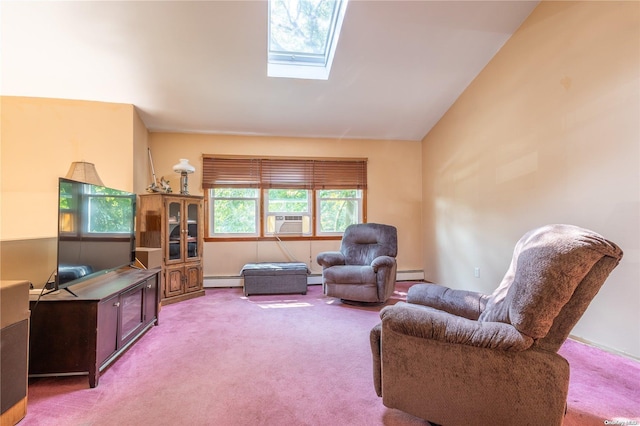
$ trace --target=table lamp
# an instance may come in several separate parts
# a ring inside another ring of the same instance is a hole
[[[94,164],[86,162],[72,162],[72,163],[65,177],[65,178],[81,182],[102,186],[104,185],[97,172]]]
[[[187,179],[188,174],[195,172],[195,168],[189,164],[189,159],[180,159],[179,163],[173,166],[173,172],[180,173],[181,177],[180,188],[180,194],[188,195],[188,177]]]

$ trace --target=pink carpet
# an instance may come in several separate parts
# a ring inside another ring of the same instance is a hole
[[[224,425],[426,425],[426,422],[399,411],[385,408],[373,390],[369,331],[379,320],[380,307],[368,308],[350,306],[323,295],[320,286],[310,286],[307,295],[243,296],[240,288],[206,290],[206,296],[161,308],[160,327],[154,327],[103,374],[98,387],[89,389],[87,377],[69,377],[32,379],[29,386],[28,413],[20,425]],[[604,421],[613,419],[640,420],[640,364],[569,340],[561,350],[572,366],[568,413],[564,426],[603,425]],[[399,283],[391,303],[403,300],[410,283]]]

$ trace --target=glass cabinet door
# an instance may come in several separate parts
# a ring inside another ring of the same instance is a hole
[[[141,284],[131,289],[121,295],[120,306],[121,345],[135,337],[140,328],[144,326],[144,317],[143,304],[145,288]]]
[[[182,207],[182,202],[178,200],[179,201],[170,201],[167,206],[168,210],[168,226],[167,230],[168,234],[168,242],[167,247],[168,253],[165,254],[167,260],[181,260],[182,256],[182,248],[183,240],[181,237],[182,233],[181,226],[181,220],[183,216]]]
[[[199,214],[200,210],[198,201],[191,202],[187,200],[186,205],[187,216],[186,219],[186,244],[187,250],[185,255],[186,259],[192,258],[196,258],[200,256],[197,237],[199,232],[200,222]]]

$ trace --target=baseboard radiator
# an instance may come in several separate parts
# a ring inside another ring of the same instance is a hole
[[[237,276],[204,276],[204,287],[207,288],[234,287],[243,287],[243,277],[239,275]],[[397,281],[424,281],[424,271],[420,270],[397,271]],[[322,276],[318,273],[312,273],[307,276],[307,285],[320,285],[322,282]]]

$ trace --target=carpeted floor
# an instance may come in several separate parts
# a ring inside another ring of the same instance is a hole
[[[151,329],[101,376],[99,387],[90,390],[86,377],[38,378],[30,380],[27,416],[20,425],[242,425],[427,425],[425,421],[383,406],[373,389],[369,331],[379,320],[379,307],[354,307],[324,296],[319,285],[310,286],[307,295],[243,296],[240,288],[206,290],[206,296],[163,307],[160,316],[160,326]],[[640,364],[569,340],[561,352],[572,364],[572,378],[565,426],[602,425],[606,419],[640,419],[639,400]],[[399,283],[391,304],[403,299],[410,283]]]

